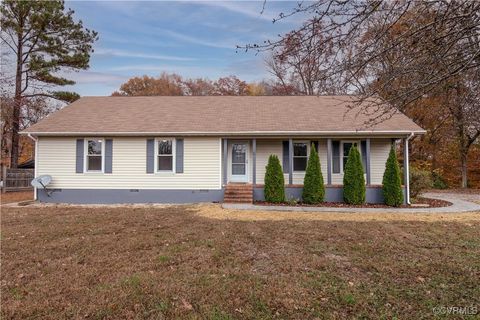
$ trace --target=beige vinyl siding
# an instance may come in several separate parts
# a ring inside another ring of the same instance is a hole
[[[385,165],[391,145],[391,139],[371,139],[370,161],[371,165],[371,184],[382,184],[383,174],[385,169]],[[264,182],[265,168],[270,154],[276,154],[282,163],[282,140],[257,140],[257,184],[263,184]],[[327,184],[327,139],[319,139],[319,156],[325,184]],[[305,172],[293,172],[293,184],[303,184],[304,176]],[[343,184],[343,174],[332,174],[332,184],[337,185]],[[285,182],[288,185],[288,174],[284,174]]]
[[[384,169],[385,171],[385,165],[390,149],[391,143],[391,139],[370,139],[370,164],[371,180],[371,184],[378,185],[382,184]],[[341,173],[339,174],[332,174],[332,184],[337,184],[339,185],[343,184],[343,174]]]
[[[385,169],[386,162],[388,158],[390,150],[392,144],[391,139],[371,139],[371,147],[370,145],[371,153],[370,161],[371,175],[371,184],[375,184],[379,185],[382,184],[383,176]]]
[[[76,138],[58,137],[40,137],[38,142],[37,169],[37,175],[49,174],[53,177],[52,184],[48,187],[55,188],[102,189],[221,189],[221,139],[213,137],[203,138],[184,138],[184,173],[162,173],[146,174],[146,138],[134,137],[123,137],[113,138],[112,174],[94,173],[75,173],[76,153]]]
[[[256,181],[257,184],[264,184],[264,179],[269,156],[273,154],[278,156],[281,164],[282,164],[282,140],[257,140],[256,159],[257,164],[256,169],[257,176]],[[289,184],[288,183],[288,174],[284,174],[285,183]]]
[[[257,140],[257,184],[264,184],[265,169],[268,162],[268,158],[272,153],[278,156],[281,163],[282,164],[283,151],[282,140]],[[323,139],[319,141],[319,155],[321,163],[322,172],[324,176],[325,183],[326,183],[327,163],[327,139]],[[303,184],[305,172],[293,172],[293,184]],[[288,184],[288,173],[284,174],[285,184]]]

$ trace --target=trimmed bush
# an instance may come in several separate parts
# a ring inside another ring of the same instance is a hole
[[[361,204],[365,203],[366,197],[366,190],[365,181],[362,163],[360,154],[358,148],[355,143],[349,150],[348,158],[344,169],[343,186],[343,193],[344,201],[349,204]]]
[[[412,198],[416,198],[426,189],[432,188],[433,183],[430,171],[419,169],[415,167],[410,167],[410,194]]]
[[[264,193],[265,201],[275,203],[280,203],[285,201],[285,191],[284,178],[282,168],[279,159],[276,155],[270,155],[269,157],[264,180]]]
[[[321,167],[317,151],[314,144],[312,144],[311,149],[310,156],[308,160],[306,171],[304,179],[304,185],[302,193],[302,198],[304,203],[311,204],[316,204],[320,203],[324,201],[325,191],[323,176],[321,171]]]
[[[386,205],[398,207],[403,204],[403,196],[402,183],[401,172],[396,155],[395,149],[392,147],[390,151],[389,156],[387,160],[382,182],[383,186],[382,188],[384,200]]]

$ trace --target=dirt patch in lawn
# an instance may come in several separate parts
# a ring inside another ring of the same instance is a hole
[[[297,212],[275,211],[247,210],[224,209],[219,205],[198,205],[194,208],[198,209],[195,214],[212,219],[229,220],[252,221],[270,220],[277,221],[283,220],[330,221],[408,221],[439,222],[448,221],[466,222],[473,221],[480,222],[480,212],[452,213],[411,213],[399,211],[398,213],[388,213],[380,212],[376,213],[364,212]]]
[[[0,195],[0,203],[3,204],[18,202],[30,200],[33,200],[34,197],[33,190],[31,191],[12,192],[2,193]]]
[[[198,206],[89,208],[83,207],[48,207],[2,208],[2,227],[1,318],[6,319],[239,319],[307,319],[321,318],[338,319],[363,318],[434,318],[433,308],[447,306],[480,306],[480,223],[472,214],[471,219],[419,221],[389,219],[374,221],[358,218],[338,220],[343,214],[316,214],[301,214],[301,219],[288,219],[284,216],[297,214],[265,212],[285,217],[277,220],[225,219],[226,213],[234,217],[238,213],[213,206]],[[224,213],[223,219],[206,218],[206,211]]]

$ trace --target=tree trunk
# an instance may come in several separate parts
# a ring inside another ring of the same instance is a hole
[[[13,103],[12,121],[11,144],[11,151],[10,168],[17,168],[18,164],[19,154],[19,134],[18,134],[20,127],[20,113],[22,101],[22,79],[23,65],[22,61],[23,57],[22,33],[20,32],[16,34],[18,39],[17,46],[17,62],[16,69],[15,88],[14,105]]]
[[[462,149],[461,152],[461,176],[462,178],[461,183],[461,187],[464,188],[468,188],[468,183],[467,172],[468,168],[467,163],[468,149],[466,150]]]

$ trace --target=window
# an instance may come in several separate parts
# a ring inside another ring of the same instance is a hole
[[[307,166],[308,156],[308,145],[307,143],[299,142],[294,142],[293,145],[293,166],[294,171],[305,171]]]
[[[88,139],[87,141],[86,164],[86,168],[87,172],[103,172],[103,139]]]
[[[342,143],[343,145],[343,168],[342,166],[343,170],[341,171],[345,170],[346,165],[348,158],[348,154],[349,156],[350,149],[353,145],[353,143],[351,142],[344,142]]]
[[[173,156],[173,140],[169,139],[160,139],[158,140],[157,141],[157,171],[169,171],[169,172],[173,171],[173,165],[174,161]]]
[[[357,141],[332,141],[332,172],[337,174],[339,173],[343,173],[345,167],[347,162],[349,152],[352,146],[358,146],[361,154],[361,158],[364,172],[366,172],[366,141],[361,141],[360,143]]]

